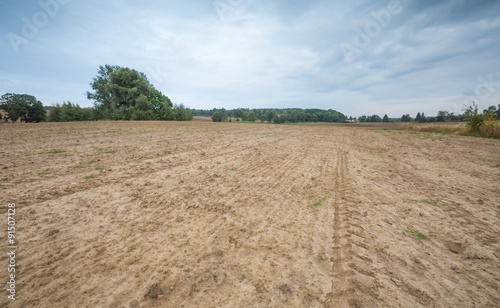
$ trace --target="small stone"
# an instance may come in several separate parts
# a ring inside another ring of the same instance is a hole
[[[146,295],[144,296],[154,299],[158,299],[160,295],[163,295],[163,291],[158,283],[154,283],[150,288]]]
[[[282,294],[291,294],[292,292],[292,291],[288,285],[286,284],[284,284],[280,286],[279,289]]]
[[[59,233],[61,231],[57,229],[52,229],[54,230],[50,230],[48,234],[49,237]]]

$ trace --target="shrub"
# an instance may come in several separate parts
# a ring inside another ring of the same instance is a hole
[[[479,132],[481,136],[493,138],[500,138],[500,121],[496,119],[492,116],[490,115],[486,115],[480,128],[479,127]]]

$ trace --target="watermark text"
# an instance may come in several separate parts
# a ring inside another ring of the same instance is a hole
[[[16,233],[16,217],[15,219],[16,211],[16,203],[9,203],[7,206],[7,248],[8,262],[7,273],[8,271],[7,280],[7,284],[8,300],[15,300],[16,294],[16,252],[17,248]]]

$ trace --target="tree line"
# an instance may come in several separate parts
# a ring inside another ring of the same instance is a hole
[[[424,112],[418,112],[415,117],[411,117],[410,114],[405,114],[398,118],[389,118],[386,113],[382,118],[378,115],[373,115],[369,116],[363,115],[358,118],[359,122],[416,122],[420,123],[445,122],[460,122],[468,120],[468,115],[470,112],[470,106],[464,106],[464,114],[456,114],[452,112],[444,111],[438,111],[437,116],[426,116]],[[493,105],[483,110],[482,115],[491,117],[496,119],[500,119],[500,103],[498,107]],[[471,106],[475,106],[476,112],[480,112],[477,109],[477,105],[473,102]]]
[[[193,116],[199,116],[210,117],[215,122],[230,122],[232,121],[253,122],[257,120],[264,122],[280,124],[285,123],[310,122],[342,122],[355,120],[354,122],[368,123],[411,122],[423,123],[442,122],[461,122],[466,120],[465,114],[456,114],[446,111],[439,111],[437,116],[426,116],[424,112],[418,112],[414,118],[408,114],[404,114],[399,118],[389,118],[386,113],[382,118],[378,115],[363,115],[357,118],[348,117],[342,113],[335,110],[307,109],[249,109],[242,108],[227,110],[223,108],[219,109],[215,108],[211,110],[192,109]],[[484,110],[483,114],[490,114],[495,118],[500,119],[500,105],[497,107],[491,106]],[[468,106],[463,107],[468,108]]]
[[[342,113],[336,110],[306,109],[293,108],[277,109],[266,108],[260,109],[255,109],[241,108],[228,110],[221,108],[222,109],[202,110],[194,110],[192,111],[195,116],[210,116],[214,122],[229,122],[233,121],[240,122],[254,122],[258,120],[264,122],[280,124],[285,123],[310,122],[344,122],[348,117]]]

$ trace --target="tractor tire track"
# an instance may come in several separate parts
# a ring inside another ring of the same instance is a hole
[[[349,173],[348,152],[342,149],[342,138],[336,148],[336,154],[334,212],[334,246],[332,290],[327,296],[325,307],[377,307],[378,287],[373,261],[369,252],[370,247],[362,226],[362,218],[358,204],[355,200],[354,190]]]

